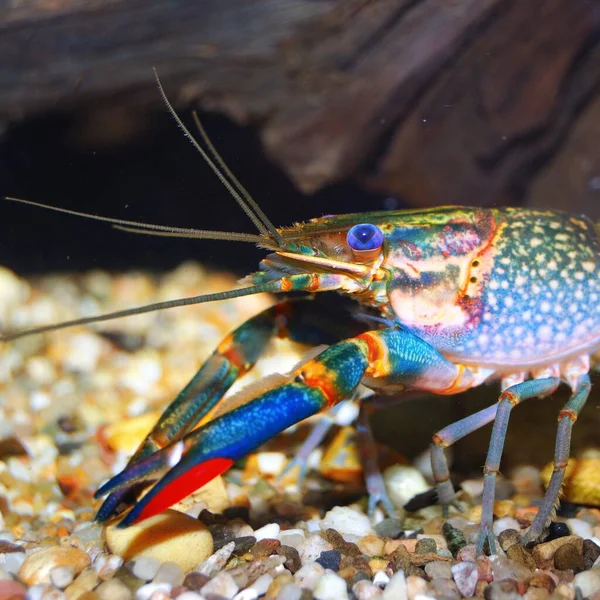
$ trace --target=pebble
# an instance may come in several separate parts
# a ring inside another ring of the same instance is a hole
[[[281,546],[281,542],[277,539],[266,538],[260,540],[251,548],[250,553],[254,558],[264,558],[272,554]]]
[[[380,556],[383,554],[384,546],[384,540],[374,535],[367,535],[358,540],[357,545],[363,554],[370,556]]]
[[[294,580],[301,588],[305,588],[313,591],[324,574],[325,570],[319,563],[313,562],[312,563],[304,564],[294,575]]]
[[[374,533],[369,518],[365,515],[349,507],[336,506],[331,510],[326,513],[321,525],[322,529],[334,529],[342,535],[349,534],[361,537]]]
[[[394,573],[383,591],[382,600],[408,600],[408,593],[406,577],[403,571],[399,571]]]
[[[422,538],[417,541],[415,548],[415,554],[420,554],[437,553],[437,545],[435,541],[431,538]]]
[[[271,523],[266,525],[259,529],[255,530],[254,536],[258,542],[264,539],[277,539],[280,532],[280,528],[279,524],[275,523]]]
[[[400,537],[403,531],[402,523],[400,519],[392,518],[385,518],[374,526],[374,530],[379,536],[391,539],[396,539]]]
[[[510,546],[506,552],[507,557],[512,561],[532,571],[536,569],[536,562],[528,551],[519,544],[514,544]]]
[[[452,579],[447,578],[433,579],[430,584],[432,597],[436,599],[453,600],[460,600],[461,596],[455,583]]]
[[[331,571],[327,570],[321,578],[313,591],[314,598],[318,600],[347,600],[348,598],[346,581],[335,573]]]
[[[235,542],[231,542],[219,550],[218,550],[199,565],[196,569],[197,572],[201,574],[209,577],[223,568],[229,559],[235,546]]]
[[[50,578],[50,582],[56,587],[60,589],[63,589],[73,582],[74,576],[74,569],[70,566],[64,565],[52,567],[49,574]]]
[[[380,570],[374,573],[373,579],[373,583],[380,588],[384,588],[390,581],[390,577],[384,570]]]
[[[106,541],[110,551],[128,560],[143,556],[157,559],[160,563],[170,561],[179,565],[185,572],[190,571],[212,554],[213,550],[213,543],[211,534],[203,523],[185,514],[172,510],[168,510],[125,529],[119,529],[113,524],[106,527]],[[180,551],[185,547],[185,552]]]
[[[489,558],[494,581],[506,579],[523,580],[528,579],[531,574],[531,570],[523,566],[510,560],[506,557],[497,555],[491,555]]]
[[[279,535],[279,539],[283,545],[291,546],[297,549],[300,544],[304,542],[306,536],[302,529],[290,529],[288,530],[280,531]]]
[[[154,583],[158,583],[163,582],[171,584],[174,587],[179,586],[184,582],[185,575],[182,568],[176,563],[169,561],[161,564],[153,580]]]
[[[289,583],[283,586],[282,586],[277,596],[277,600],[301,600],[302,594],[302,589],[293,583]]]
[[[19,571],[19,578],[25,583],[29,585],[46,584],[50,583],[50,573],[53,568],[61,566],[66,566],[72,569],[73,575],[77,575],[90,565],[91,562],[89,556],[81,550],[70,547],[53,546],[36,552],[28,557],[23,563]]]
[[[273,576],[267,573],[257,578],[252,584],[245,589],[247,590],[251,590],[255,592],[257,597],[263,596],[267,591],[273,580]]]
[[[276,554],[285,557],[285,561],[284,566],[293,574],[297,572],[301,568],[302,564],[298,551],[294,548],[289,546],[282,545],[276,549]]]
[[[132,600],[134,596],[132,592],[123,582],[118,579],[111,579],[101,583],[94,591],[96,592],[100,600]]]
[[[594,564],[600,556],[600,546],[593,541],[586,538],[583,543],[583,551],[584,569],[590,570]]]
[[[430,489],[429,485],[420,471],[414,467],[407,465],[394,465],[384,470],[383,477],[390,500],[396,508],[401,509],[414,497]]]
[[[234,545],[232,553],[235,555],[242,555],[249,551],[257,542],[256,538],[253,536],[244,536],[235,538]]]
[[[571,569],[577,572],[583,570],[584,566],[583,549],[582,545],[578,548],[573,542],[568,544],[565,544],[559,547],[554,554],[554,568],[561,570],[566,570]]]
[[[443,535],[447,542],[448,548],[452,553],[455,556],[458,551],[465,546],[466,546],[467,542],[464,534],[461,530],[453,526],[447,521],[442,528]]]
[[[493,522],[493,532],[496,537],[500,535],[503,531],[511,529],[513,530],[520,531],[520,523],[513,517],[510,516],[506,517],[500,518]]]
[[[448,578],[448,579],[452,578],[452,572],[450,564],[448,562],[440,561],[433,561],[426,564],[424,568],[427,575],[430,579]]]
[[[163,600],[164,597],[168,598],[172,588],[168,583],[147,583],[136,590],[135,595],[135,600],[156,600],[159,598]],[[159,596],[160,592],[164,592],[163,597]]]
[[[239,588],[232,576],[226,571],[221,571],[204,585],[200,591],[202,596],[207,596],[211,594],[221,596],[227,598],[233,598],[239,590]]]
[[[410,575],[406,577],[406,584],[407,596],[409,600],[416,600],[420,596],[426,596],[427,590],[427,582],[423,578],[416,576]]]
[[[325,569],[329,569],[336,572],[338,571],[340,566],[341,556],[340,552],[336,550],[330,550],[326,551],[323,551],[315,562],[320,565]]]
[[[581,519],[575,518],[570,519],[566,519],[566,523],[572,535],[576,535],[581,537],[585,539],[593,537],[593,530],[591,525],[587,522]]]
[[[552,560],[556,551],[560,546],[571,543],[575,543],[578,547],[582,548],[583,544],[583,540],[577,536],[564,536],[545,543],[539,544],[533,548],[532,555],[538,567],[543,569],[552,566]]]
[[[318,559],[322,552],[332,550],[334,545],[323,539],[320,535],[314,534],[307,537],[305,541],[297,547],[301,559],[304,564],[316,561]]]
[[[584,571],[575,575],[573,582],[573,586],[579,589],[583,598],[587,598],[600,589],[600,569],[596,568],[589,571]]]
[[[452,575],[459,591],[464,597],[469,597],[473,596],[479,578],[477,566],[475,562],[459,562],[451,567]]]
[[[132,563],[131,570],[132,574],[137,577],[146,581],[150,581],[153,580],[157,573],[161,564],[159,559],[149,556],[141,556]]]
[[[567,524],[563,522],[551,522],[549,528],[549,535],[546,541],[551,541],[558,538],[567,536],[572,534],[571,533]]]
[[[375,583],[368,580],[362,580],[355,583],[352,587],[352,593],[356,596],[357,600],[378,600],[382,598],[383,593],[381,589]]]

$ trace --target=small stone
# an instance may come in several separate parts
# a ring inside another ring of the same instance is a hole
[[[21,545],[13,543],[11,541],[4,539],[0,539],[0,554],[17,553],[25,553],[25,549]]]
[[[296,573],[300,569],[302,564],[298,551],[294,548],[289,546],[282,545],[277,548],[275,553],[286,558],[284,565],[292,574]]]
[[[329,569],[336,572],[338,571],[340,567],[341,555],[339,551],[335,550],[328,551],[323,551],[315,562],[320,565],[325,569]]]
[[[396,508],[401,509],[414,497],[430,489],[429,485],[420,471],[414,467],[407,465],[395,465],[386,469],[383,474],[385,485],[390,499],[392,503]]]
[[[277,597],[277,600],[301,600],[302,596],[302,589],[293,583],[288,583],[282,587]]]
[[[234,546],[232,554],[240,556],[248,552],[257,542],[256,538],[253,536],[242,536],[234,539]]]
[[[110,551],[128,560],[142,556],[152,557],[161,562],[171,561],[176,563],[186,572],[191,570],[212,554],[213,550],[212,536],[206,527],[199,521],[185,514],[172,510],[168,510],[125,529],[118,529],[114,524],[106,527],[106,540]],[[185,552],[180,551],[185,547]]]
[[[335,573],[327,570],[321,578],[313,592],[315,599],[320,600],[347,600],[348,598],[346,581]]]
[[[457,552],[467,544],[465,537],[462,531],[454,527],[448,523],[443,524],[442,532],[448,544],[448,548],[452,553],[455,557]]]
[[[410,575],[406,576],[406,580],[407,596],[409,600],[416,600],[420,596],[427,597],[427,582],[422,577]]]
[[[161,564],[153,580],[154,583],[159,583],[163,582],[168,583],[174,587],[182,585],[185,575],[182,569],[178,564],[171,562],[166,562]]]
[[[232,598],[239,590],[238,586],[231,575],[226,571],[221,571],[205,584],[200,591],[203,596],[208,596],[211,594],[221,596],[227,598]]]
[[[520,524],[515,518],[511,517],[504,517],[496,520],[493,524],[493,532],[495,536],[499,536],[503,531],[510,529],[518,531],[520,530]]]
[[[510,560],[506,557],[497,555],[492,555],[489,557],[494,581],[506,579],[521,580],[525,580],[529,578],[531,574],[530,569],[520,564]]]
[[[459,562],[469,561],[470,562],[475,562],[477,553],[476,552],[476,546],[473,544],[468,544],[462,548],[456,555],[456,560]]]
[[[581,593],[581,597],[586,598],[591,597],[593,593],[597,592],[600,588],[600,569],[593,569],[593,570],[581,572],[574,576],[573,584],[574,588],[579,589]]]
[[[163,600],[170,597],[171,587],[168,583],[147,583],[136,590],[135,595],[136,600],[154,600],[158,599]]]
[[[291,529],[289,530],[281,531],[279,535],[279,539],[283,545],[290,546],[296,548],[302,543],[303,543],[306,537],[304,531],[301,529]]]
[[[446,548],[439,548],[437,552],[438,556],[449,559],[451,561],[453,557],[452,553]]]
[[[590,539],[583,540],[583,551],[584,569],[590,570],[600,555],[600,546]]]
[[[453,600],[460,600],[461,596],[455,583],[452,579],[447,578],[433,579],[430,585],[431,589],[431,596],[436,599]]]
[[[376,584],[368,580],[361,580],[353,584],[352,589],[353,594],[356,596],[357,600],[379,600],[382,596],[383,592]]]
[[[325,569],[318,563],[312,562],[302,566],[294,575],[294,581],[302,588],[313,590],[325,572]]]
[[[538,568],[545,569],[552,565],[552,560],[555,553],[559,547],[566,544],[573,543],[578,547],[578,549],[583,547],[583,540],[577,536],[565,536],[545,543],[539,544],[533,548],[532,555],[538,567]]]
[[[519,544],[514,544],[510,546],[506,552],[507,557],[511,560],[524,567],[532,571],[536,569],[536,562],[528,551]]]
[[[408,592],[406,578],[403,571],[398,571],[393,575],[383,591],[382,600],[408,600]]]
[[[137,577],[146,581],[150,581],[153,580],[157,573],[161,564],[160,560],[156,558],[148,556],[141,556],[133,562],[131,569],[132,574]]]
[[[593,537],[593,530],[591,525],[587,522],[581,519],[576,518],[566,519],[566,523],[569,528],[571,534],[580,536],[585,539]]]
[[[97,594],[100,600],[132,600],[134,596],[130,589],[121,581],[114,578],[103,582],[94,590]]]
[[[411,564],[414,566],[422,567],[431,562],[440,561],[451,562],[451,558],[446,559],[441,556],[436,552],[431,553],[419,554],[414,554],[410,556]]]
[[[549,528],[549,535],[546,541],[551,541],[558,538],[563,537],[570,535],[570,531],[568,525],[563,522],[551,522]]]
[[[246,588],[255,591],[258,598],[259,597],[265,595],[269,587],[273,580],[273,576],[267,573],[262,575],[255,580],[252,584]]]
[[[383,554],[384,542],[382,539],[374,535],[367,535],[358,540],[357,545],[362,553],[368,556],[380,556]]]
[[[424,568],[427,575],[430,579],[437,579],[444,578],[448,579],[452,578],[452,572],[450,564],[448,562],[440,561],[433,561],[426,564]]]
[[[235,542],[231,542],[217,551],[197,566],[196,570],[197,572],[210,577],[222,569],[229,559],[235,546]]]
[[[192,571],[186,575],[183,582],[183,586],[189,589],[193,590],[198,591],[208,582],[209,578],[207,575],[200,573],[196,571]]]
[[[517,588],[517,582],[511,579],[503,579],[505,580],[492,581],[485,589],[485,600],[521,600],[522,597]]]
[[[70,566],[62,565],[52,568],[50,571],[50,581],[56,588],[63,589],[72,583],[74,576],[74,569]]]
[[[552,592],[556,586],[556,582],[554,577],[548,572],[537,570],[529,580],[529,587],[543,588],[549,592]]]
[[[28,585],[45,584],[50,583],[50,573],[53,568],[60,566],[66,566],[72,569],[73,574],[77,575],[90,565],[90,558],[84,551],[71,547],[55,546],[41,550],[30,555],[24,562],[19,571],[19,578]]]
[[[319,535],[315,534],[307,536],[304,542],[297,548],[303,564],[314,562],[318,559],[322,552],[333,550],[333,545]]]
[[[422,538],[417,541],[415,548],[415,553],[420,554],[437,553],[437,547],[436,543],[433,539],[429,538]]]
[[[333,546],[337,550],[342,554],[348,556],[357,556],[361,554],[361,552],[357,545],[351,542],[346,542],[340,533],[334,529],[330,528],[325,531],[325,537]]]
[[[276,576],[273,580],[268,589],[266,595],[266,599],[273,599],[277,598],[282,588],[286,585],[294,581],[293,576],[289,572],[285,571]]]
[[[395,572],[400,570],[407,571],[411,563],[410,556],[407,549],[404,545],[399,545],[393,553],[389,557],[392,568]]]
[[[512,546],[516,544],[521,546],[521,535],[519,530],[511,529],[506,529],[498,534],[498,539],[500,546],[505,552]]]
[[[368,516],[361,513],[348,507],[337,506],[326,513],[322,521],[322,529],[333,529],[343,535],[349,534],[361,537],[367,535],[374,533]]]
[[[468,562],[459,562],[451,567],[452,575],[459,591],[464,597],[469,597],[473,596],[478,580],[478,569],[475,562]]]
[[[266,525],[259,529],[255,530],[254,535],[258,541],[265,539],[277,539],[280,531],[280,526],[276,523],[271,523]]]
[[[393,518],[385,518],[374,526],[374,530],[379,536],[391,539],[397,539],[402,535],[403,531],[402,523],[399,519]]]
[[[388,559],[381,558],[375,557],[369,560],[368,564],[372,572],[380,571],[386,569],[389,563]]]
[[[255,558],[264,558],[271,555],[275,553],[276,549],[281,546],[281,542],[277,539],[272,539],[267,538],[259,540],[251,549],[250,554]]]
[[[561,546],[557,549],[554,555],[554,565],[556,569],[563,570],[573,569],[576,573],[584,569],[584,565],[582,546],[579,548],[573,543],[569,543]]]
[[[212,536],[213,540],[213,550],[216,551],[235,539],[236,535],[233,531],[224,525],[214,523],[216,524],[209,525],[208,528]]]

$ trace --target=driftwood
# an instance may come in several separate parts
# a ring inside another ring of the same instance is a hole
[[[155,108],[161,105],[150,70],[155,66],[177,107],[193,105],[225,113],[238,121],[256,126],[271,157],[283,167],[299,187],[308,193],[340,179],[359,178],[373,189],[401,196],[417,206],[457,203],[481,204],[521,201],[531,192],[533,204],[585,211],[599,219],[600,149],[591,127],[578,126],[578,121],[599,113],[598,86],[600,82],[600,3],[595,0],[292,0],[62,0],[53,4],[38,0],[23,0],[11,11],[3,10],[0,26],[0,120],[7,123],[51,110],[70,110],[102,101],[137,108]]]

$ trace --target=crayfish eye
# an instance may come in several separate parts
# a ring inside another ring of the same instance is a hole
[[[356,257],[366,261],[374,259],[378,254],[383,244],[383,233],[378,227],[372,224],[365,223],[354,226],[347,232],[347,242]]]

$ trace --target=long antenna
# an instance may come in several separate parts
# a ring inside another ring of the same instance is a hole
[[[280,247],[284,247],[283,239],[273,224],[262,210],[258,204],[231,171],[212,143],[201,122],[196,111],[192,111],[192,115],[203,141],[223,171],[229,178],[232,183],[242,195],[247,203],[254,211],[256,215],[260,218],[271,234],[276,242]]]
[[[192,135],[174,109],[167,97],[155,68],[154,72],[158,88],[164,103],[174,119],[183,132],[210,167],[217,176],[221,182],[252,221],[259,231],[265,235],[273,235],[233,186],[221,172],[215,163]],[[283,247],[280,236],[276,236],[279,238],[278,244]]]
[[[225,240],[258,243],[264,243],[266,240],[262,237],[257,235],[233,232],[228,232],[183,228],[166,226],[106,217],[54,206],[32,201],[11,197],[5,197],[4,199],[9,201],[33,206],[57,212],[113,224],[115,228],[131,232],[161,235],[172,237],[180,237],[204,239]]]
[[[281,282],[276,280],[265,283],[239,289],[161,302],[91,317],[86,317],[15,332],[0,336],[0,341],[7,342],[26,336],[48,332],[74,326],[95,323],[176,307],[192,305],[263,293],[276,293],[281,291]]]

